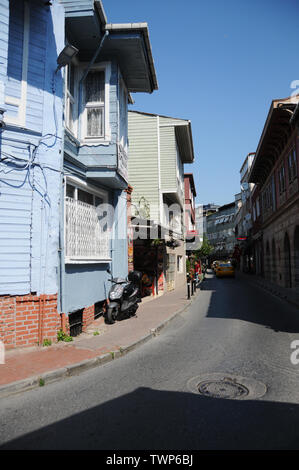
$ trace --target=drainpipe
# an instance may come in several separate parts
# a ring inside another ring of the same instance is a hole
[[[59,267],[59,296],[58,301],[60,308],[60,314],[65,314],[65,303],[64,299],[65,291],[65,238],[64,234],[65,214],[64,208],[65,194],[65,181],[63,171],[64,152],[62,148],[61,154],[62,154],[61,170],[60,181],[60,198],[59,205],[60,209],[59,232],[59,245],[58,249]]]
[[[80,117],[82,106],[83,84],[87,76],[89,71],[93,65],[97,58],[99,54],[105,40],[109,34],[109,30],[108,32],[107,30],[102,38],[100,43],[93,57],[85,70],[83,75],[79,83],[79,115]],[[81,133],[81,121],[79,117],[78,122],[78,136],[80,139]]]

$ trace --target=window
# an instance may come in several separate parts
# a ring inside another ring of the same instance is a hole
[[[109,87],[111,72],[111,66],[109,62],[101,63],[101,65],[95,66],[85,75],[87,64],[79,63],[76,61],[67,67],[66,74],[65,122],[65,126],[72,134],[87,145],[94,145],[94,142],[100,140],[108,143],[111,139],[111,132],[109,118]],[[83,82],[80,81],[84,78]]]
[[[93,70],[88,73],[84,83],[85,97],[85,108],[84,112],[85,126],[85,137],[89,138],[104,137],[105,133],[105,72],[101,70]]]
[[[296,155],[296,151],[295,146],[291,151],[288,157],[288,174],[289,182],[291,183],[297,176],[297,166]]]
[[[169,227],[172,227],[174,223],[174,212],[170,210],[169,213]]]
[[[256,219],[256,208],[254,203],[253,208],[253,221],[257,220]]]
[[[10,0],[9,5],[9,38],[7,68],[7,81],[5,91],[5,106],[7,110],[5,116],[5,122],[18,125],[25,126],[26,118],[27,79],[29,39],[30,15],[30,8],[28,2],[21,2],[17,0]]]
[[[273,205],[272,185],[272,184],[273,183],[269,182],[263,193],[263,202],[264,210],[267,211],[271,209],[272,209]]]
[[[75,110],[75,70],[74,65],[69,65],[66,71],[67,77],[66,96],[65,115],[66,113],[65,120],[66,126],[74,135],[75,131],[75,123],[76,119]]]
[[[256,201],[256,213],[257,219],[260,215],[260,207],[259,198],[257,198]]]
[[[285,192],[286,187],[285,184],[285,172],[284,163],[279,170],[278,174],[279,186],[279,194],[283,194],[281,193]]]
[[[119,74],[119,140],[121,145],[126,152],[127,150],[127,145],[128,135],[127,137],[128,131],[127,132],[128,127],[128,93],[124,81]]]
[[[107,200],[107,192],[92,187],[78,183],[68,178],[66,186],[65,209],[65,247],[66,263],[110,260],[110,222],[108,219],[110,215],[108,211]]]
[[[177,271],[178,273],[182,273],[183,271],[183,257],[180,255],[178,255],[177,258]]]

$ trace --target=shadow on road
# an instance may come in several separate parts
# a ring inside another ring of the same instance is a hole
[[[0,447],[0,450],[9,449],[63,449],[146,450],[162,450],[267,449],[299,449],[299,405],[261,401],[243,401],[207,398],[194,393],[158,391],[147,388],[139,388],[133,392],[62,420],[14,440]]]
[[[285,301],[278,298],[270,294],[261,288],[247,282],[237,273],[235,278],[218,278],[210,273],[204,282],[204,290],[208,290],[212,291],[209,309],[207,315],[208,317],[217,318],[221,318],[236,319],[258,324],[263,325],[278,332],[299,333],[299,314],[298,309]]]

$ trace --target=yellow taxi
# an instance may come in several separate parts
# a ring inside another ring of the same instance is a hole
[[[217,266],[215,270],[216,277],[235,277],[235,270],[233,265],[232,265],[230,261],[226,261],[228,262],[220,262]]]

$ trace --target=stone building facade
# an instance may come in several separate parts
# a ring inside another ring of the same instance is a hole
[[[298,105],[299,97],[298,96],[272,102],[248,180],[256,185],[252,195],[252,238],[254,246],[255,272],[285,291],[286,297],[296,302],[299,300],[299,193],[298,180],[299,148]]]

